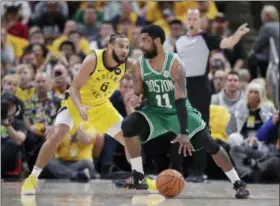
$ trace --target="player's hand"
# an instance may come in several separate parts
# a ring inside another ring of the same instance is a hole
[[[247,26],[249,25],[246,23],[242,25],[237,29],[236,33],[240,36],[242,37],[243,35],[247,34],[250,30]]]
[[[188,136],[184,134],[180,134],[172,141],[170,142],[173,144],[178,142],[180,144],[178,152],[180,155],[183,149],[184,156],[186,157],[187,155],[192,156],[192,151],[194,151],[194,149],[191,143],[188,139]]]
[[[142,102],[142,94],[139,96],[135,95],[133,91],[129,92],[127,92],[124,96],[124,102],[127,107],[130,107],[135,108],[140,106]]]
[[[139,96],[135,95],[134,94],[130,100],[129,104],[133,107],[135,108],[139,107],[142,103],[142,99],[143,95],[142,94]]]
[[[88,116],[87,113],[88,109],[89,109],[91,108],[87,106],[83,106],[78,110],[80,111],[80,115],[83,120],[86,121],[88,120]]]

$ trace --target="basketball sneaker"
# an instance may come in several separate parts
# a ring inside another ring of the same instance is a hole
[[[34,195],[35,193],[35,189],[37,185],[38,180],[36,176],[31,174],[25,181],[22,187],[21,188],[21,195]]]
[[[36,203],[36,196],[34,195],[21,195],[21,202],[22,206],[34,206],[38,205]]]
[[[247,188],[246,184],[243,182],[239,180],[234,183],[234,188],[236,191],[235,197],[238,199],[241,199],[248,198],[250,194],[249,190]]]
[[[141,173],[134,170],[132,172],[132,176],[124,180],[115,180],[115,183],[116,187],[121,188],[130,189],[143,190],[147,190],[148,188],[147,180],[146,179],[145,175]]]

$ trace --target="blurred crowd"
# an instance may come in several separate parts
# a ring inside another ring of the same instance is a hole
[[[150,23],[157,24],[163,28],[167,36],[164,46],[167,51],[174,51],[175,40],[186,33],[185,20],[186,11],[191,8],[198,8],[201,13],[201,29],[217,36],[224,37],[231,35],[230,21],[225,11],[221,12],[214,1],[160,2],[145,1],[133,2],[107,2],[31,1],[1,2],[2,25],[1,34],[1,168],[2,178],[21,178],[26,176],[33,167],[46,133],[52,126],[65,92],[69,87],[73,78],[79,70],[83,59],[95,49],[107,48],[109,36],[115,32],[125,33],[131,43],[130,57],[135,59],[141,55],[139,40],[142,27]],[[240,176],[248,181],[256,182],[265,181],[279,181],[280,160],[279,149],[279,90],[275,87],[279,86],[279,58],[274,58],[279,56],[279,14],[275,6],[264,4],[258,17],[262,23],[249,52],[245,49],[242,40],[232,49],[210,51],[209,58],[210,71],[208,76],[212,87],[212,96],[210,110],[210,127],[213,138],[228,150]],[[109,179],[122,175],[124,171],[130,171],[122,147],[111,138],[91,132],[90,126],[85,123],[73,134],[69,134],[58,148],[55,156],[49,163],[41,175],[42,178],[56,178],[83,181],[99,177]],[[170,154],[158,151],[157,155],[152,147],[148,145],[143,150],[146,171],[150,174],[155,174],[168,167]],[[120,83],[120,89],[110,98],[113,104],[124,117],[126,115],[123,106],[123,95],[134,88],[130,70]],[[163,158],[167,160],[165,165],[157,165],[152,159]],[[275,43],[271,43],[271,37]]]

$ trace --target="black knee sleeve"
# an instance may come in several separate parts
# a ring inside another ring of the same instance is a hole
[[[209,154],[213,155],[217,154],[220,150],[220,147],[215,141],[214,144],[212,148],[213,149],[209,151]]]
[[[125,138],[127,138],[141,135],[141,134],[146,132],[149,131],[149,127],[148,123],[145,118],[141,114],[137,113],[132,113],[132,114],[126,117],[123,121],[121,127],[122,130]]]
[[[203,147],[206,152],[212,155],[214,155],[218,153],[220,149],[220,147],[218,143],[214,141],[209,132],[208,128],[206,128],[196,134],[194,138],[195,140],[193,141],[196,141],[200,147]]]

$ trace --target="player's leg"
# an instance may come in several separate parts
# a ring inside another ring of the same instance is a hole
[[[61,142],[67,135],[70,130],[74,125],[74,123],[67,109],[64,109],[66,110],[62,110],[57,116],[53,127],[50,131],[49,130],[46,136],[46,140],[41,148],[34,167],[33,168],[32,172],[28,178],[27,178],[22,187],[21,192],[23,194],[35,194],[35,188],[37,184],[37,180],[41,172],[48,162],[54,155],[58,146]]]
[[[195,147],[203,147],[205,151],[209,153],[212,157],[217,165],[221,168],[233,184],[236,191],[236,198],[245,198],[249,196],[249,191],[246,186],[246,184],[241,181],[236,171],[233,166],[231,161],[226,151],[213,140],[207,127],[205,127],[205,128],[195,134],[193,138],[191,140],[194,145],[199,145]]]
[[[145,178],[141,154],[141,142],[139,136],[142,135],[149,134],[150,130],[149,124],[143,115],[138,113],[134,113],[126,117],[122,123],[122,129],[126,147],[127,150],[131,159],[130,159],[133,177],[125,180],[115,181],[115,184],[119,187],[127,188],[132,189],[132,188],[137,189],[148,189],[148,185],[145,180]]]
[[[130,160],[131,159],[129,155],[129,151],[128,153],[124,138],[123,133],[121,129],[122,120],[119,121],[111,127],[110,127],[106,133],[107,134],[111,137],[112,137],[122,145],[124,146],[126,158],[129,163],[131,163]]]

